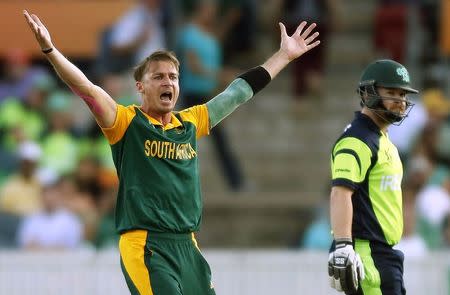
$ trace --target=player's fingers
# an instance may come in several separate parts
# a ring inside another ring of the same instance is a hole
[[[364,269],[362,265],[361,265],[357,267],[357,272],[358,278],[359,280],[363,280],[365,278],[365,274]]]
[[[38,30],[38,27],[36,23],[34,22],[29,22],[30,29],[32,30],[34,34],[37,34]]]
[[[29,12],[28,14],[27,10],[23,10],[23,14],[25,18],[27,21],[28,23],[30,19]]]
[[[41,28],[39,26],[37,29],[37,35],[38,35],[40,39],[42,39],[43,33]]]
[[[301,35],[302,38],[304,39],[308,38],[309,35],[316,26],[317,26],[316,23],[312,23]]]
[[[353,270],[353,278],[352,280],[353,286],[351,286],[352,288],[356,290],[358,287],[358,271],[356,267],[354,267]]]
[[[32,27],[34,22],[26,10],[24,10],[23,13],[26,20],[29,26]]]
[[[293,35],[300,35],[302,31],[306,25],[307,23],[306,21],[302,21],[298,27],[297,28]]]
[[[287,35],[286,28],[283,23],[279,22],[279,25],[281,33],[282,36],[286,36]]]
[[[305,38],[305,43],[308,44],[310,43],[319,36],[319,32],[315,32],[314,34],[306,39]]]
[[[343,290],[340,279],[334,279],[335,283],[333,284],[335,284],[335,288],[337,291],[342,292]]]
[[[319,39],[318,41],[315,41],[314,43],[307,45],[307,50],[310,50],[315,47],[319,45],[320,43]]]
[[[42,25],[42,24],[39,19],[35,14],[32,14],[31,17],[34,21],[36,24],[41,25]]]
[[[348,290],[347,281],[347,269],[345,268],[340,268],[339,271],[339,282],[342,290],[344,291]]]
[[[358,280],[358,273],[357,269],[356,264],[354,264],[352,265],[347,267],[348,272],[346,281],[348,290],[352,292],[356,292],[358,288],[359,283]]]
[[[31,17],[28,11],[27,10],[23,10],[23,14],[27,20],[31,20]]]
[[[29,24],[34,33],[36,34],[38,33],[38,29],[39,27],[37,23],[33,20],[31,18],[31,22],[29,22]]]
[[[39,26],[45,27],[45,26],[41,20],[36,15],[32,15],[34,16],[37,23],[38,25],[39,23]]]

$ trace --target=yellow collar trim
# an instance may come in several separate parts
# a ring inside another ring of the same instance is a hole
[[[149,121],[152,124],[156,126],[162,126],[164,130],[167,130],[175,128],[182,126],[182,124],[174,114],[175,113],[171,112],[171,121],[163,127],[162,123],[157,120],[146,113],[139,107],[138,106],[139,109]]]

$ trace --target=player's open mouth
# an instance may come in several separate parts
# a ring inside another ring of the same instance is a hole
[[[160,96],[160,99],[164,101],[171,101],[172,99],[172,93],[169,91],[165,91],[167,92],[163,92]]]

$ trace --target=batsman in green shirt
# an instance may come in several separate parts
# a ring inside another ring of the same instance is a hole
[[[405,294],[403,279],[403,253],[393,248],[400,240],[403,230],[402,197],[401,184],[403,173],[402,165],[397,149],[389,139],[387,128],[390,124],[398,125],[405,119],[413,105],[409,102],[407,94],[419,92],[411,87],[409,74],[404,66],[392,60],[378,60],[367,66],[361,77],[358,90],[361,100],[362,112],[356,112],[354,120],[346,128],[333,147],[331,157],[332,188],[330,206],[331,223],[334,238],[329,257],[328,270],[332,287],[347,294],[384,295],[400,295]]]
[[[179,62],[171,52],[159,51],[152,53],[135,68],[134,76],[142,104],[125,107],[116,103],[105,91],[88,80],[85,75],[56,49],[46,28],[36,15],[31,15],[24,11],[24,15],[44,54],[62,80],[80,97],[84,100],[110,143],[119,180],[119,187],[116,211],[116,227],[120,234],[119,246],[122,270],[131,294],[182,295],[215,294],[211,278],[210,268],[200,252],[194,236],[201,223],[202,207],[198,166],[197,139],[208,134],[211,129],[268,84],[287,64],[319,44],[317,37],[319,33],[313,31],[316,25],[302,22],[292,36],[287,35],[284,25],[280,23],[281,37],[280,49],[261,65],[250,70],[237,77],[224,91],[206,103],[177,112],[173,111],[179,95]]]

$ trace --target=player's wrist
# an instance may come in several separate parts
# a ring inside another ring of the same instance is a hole
[[[51,47],[45,48],[41,50],[44,54],[48,54],[52,52],[54,49],[52,45]]]
[[[349,245],[353,246],[353,243],[352,238],[348,237],[344,237],[340,238],[336,238],[334,239],[336,247],[343,247]]]
[[[275,54],[279,60],[283,62],[284,63],[288,64],[289,63],[295,59],[295,57],[290,56],[288,52],[282,48],[280,48]]]
[[[49,54],[55,50],[55,48],[52,42],[48,42],[48,44],[46,41],[46,44],[40,44],[41,46],[41,52],[45,54]]]
[[[253,91],[253,96],[257,93],[270,83],[271,79],[270,73],[263,67],[262,66],[258,66],[253,68],[238,76],[238,78],[240,78],[244,80],[249,84]]]

